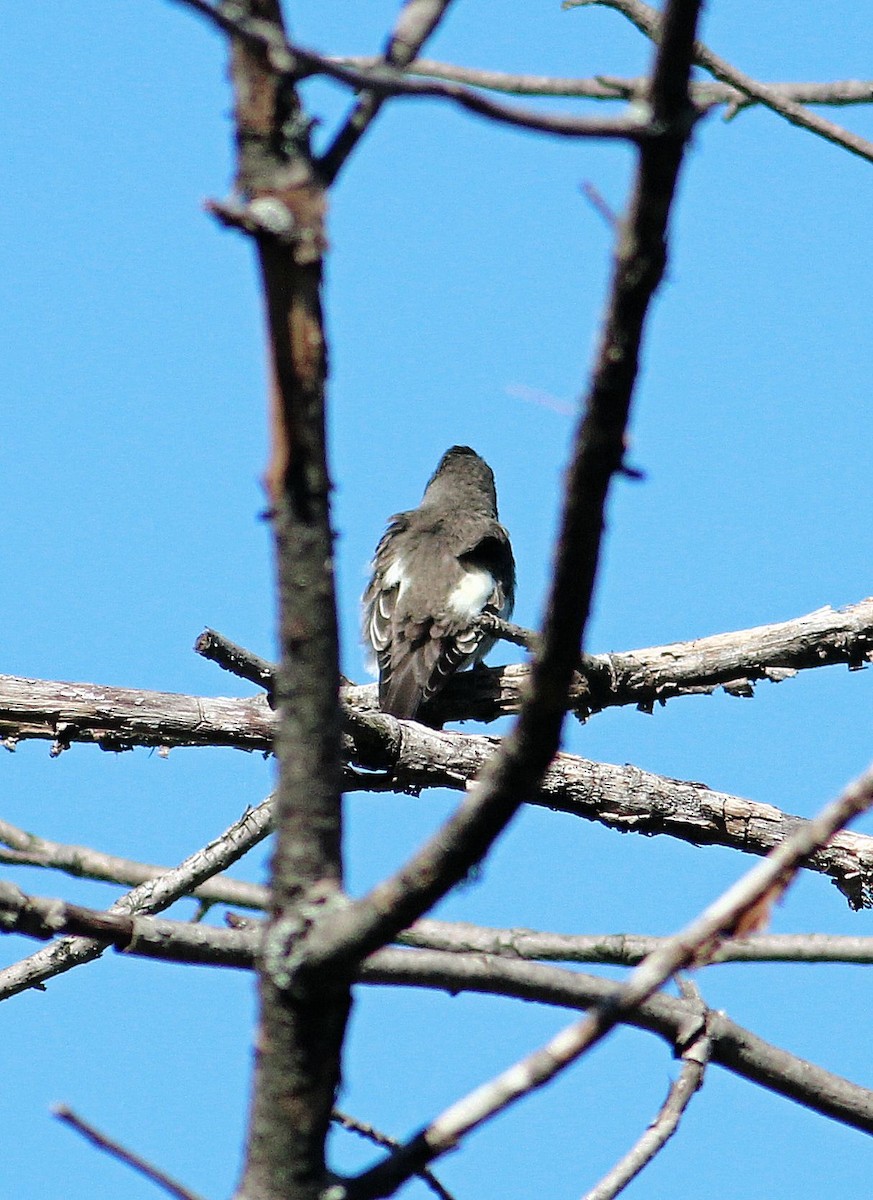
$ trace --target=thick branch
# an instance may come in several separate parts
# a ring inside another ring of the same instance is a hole
[[[570,707],[582,719],[606,708],[633,704],[645,712],[678,696],[710,694],[720,688],[734,696],[751,697],[754,683],[763,680],[778,683],[806,669],[843,663],[855,671],[873,660],[873,597],[841,609],[825,607],[788,621],[637,650],[586,656],[584,676],[576,675],[570,693]],[[488,720],[518,711],[529,675],[529,667],[516,665],[502,668],[480,668],[454,677],[434,706],[435,719],[445,721],[463,719]],[[348,688],[343,695],[355,707],[375,705],[374,688]]]
[[[674,780],[632,767],[618,767],[559,752],[553,760],[539,787],[528,795],[528,802],[593,820],[619,831],[667,835],[696,844],[716,844],[763,856],[807,822],[774,807],[708,789],[703,784]],[[465,791],[495,754],[496,740],[484,736],[433,730],[379,714],[358,715],[348,719],[351,757],[361,766],[386,773],[396,791],[411,794],[431,786]],[[873,838],[864,834],[842,833],[808,858],[805,867],[829,875],[854,908],[867,907],[873,899]]]
[[[723,845],[745,852],[765,854],[803,820],[768,805],[628,767],[616,767],[561,753],[546,773],[541,789],[529,793],[528,801],[591,819],[624,832],[670,835],[695,844]],[[54,737],[59,726],[71,740],[100,741],[110,730],[112,739],[152,746],[170,739],[181,745],[213,744],[265,749],[271,746],[275,717],[262,697],[239,701],[0,677],[0,711],[22,736]],[[496,742],[484,736],[434,730],[358,709],[349,712],[346,729],[348,756],[356,765],[381,774],[351,774],[348,782],[406,793],[437,786],[464,791],[494,753]],[[619,673],[616,696],[649,692],[657,679],[666,680],[672,667],[687,681],[697,669],[710,674],[733,669],[734,657],[745,635],[725,635],[724,659],[718,651],[707,661],[719,638],[684,644],[674,659],[671,646],[612,657],[627,663],[627,671]],[[842,833],[805,865],[830,876],[855,908],[866,907],[873,896],[873,839],[863,834]],[[794,650],[787,630],[813,618],[762,628],[762,634],[773,639],[772,658],[806,655],[810,666],[838,655],[852,662],[869,643],[869,631],[848,630],[849,616],[825,610],[820,616],[827,629],[806,643],[801,635]],[[75,847],[63,852],[64,869],[76,871],[81,852]],[[115,873],[107,876],[128,884],[143,877]],[[369,689],[347,689],[358,704]],[[103,877],[97,860],[90,860],[96,877]],[[650,664],[634,674],[634,660]],[[244,897],[228,897],[230,903],[248,904]],[[11,843],[21,852],[26,848],[19,838]]]
[[[647,711],[678,696],[709,694],[721,687],[732,695],[749,696],[757,680],[781,681],[804,669],[841,664],[857,670],[873,658],[873,597],[841,609],[824,608],[788,621],[644,649],[586,656],[587,679],[577,675],[569,690],[569,707],[581,717],[609,707],[633,704]],[[34,738],[53,740],[58,752],[77,742],[95,743],[110,751],[139,746],[229,746],[245,750],[270,751],[277,719],[263,696],[246,699],[194,696],[0,675],[0,736],[9,750],[19,741]],[[433,710],[440,720],[490,720],[517,712],[531,673],[528,666],[516,665],[500,668],[479,668],[452,678]],[[343,687],[342,697],[354,710],[378,710],[375,685]]]
[[[108,751],[122,751],[138,746],[168,748],[176,746],[226,746],[244,750],[269,752],[273,746],[276,718],[263,695],[247,699],[196,696],[103,686],[95,684],[37,680],[0,674],[0,734],[7,749],[13,749],[19,741],[35,738],[53,741],[55,756],[75,743],[93,743]]]
[[[270,380],[269,426],[270,456],[265,476],[275,543],[280,659],[273,692],[279,716],[275,737],[278,774],[275,817],[276,843],[272,864],[270,927],[280,939],[304,928],[312,905],[328,903],[342,888],[339,674],[325,411],[327,352],[321,300],[326,197],[309,145],[309,121],[290,79],[276,74],[268,50],[248,38],[232,37],[230,50],[237,144],[236,188],[258,220],[252,226],[265,304]],[[244,1170],[237,1194],[243,1200],[317,1200],[325,1185],[325,1143],[340,1072],[341,1051],[351,994],[343,980],[331,980],[294,998],[281,994],[268,968],[259,970],[260,1018]],[[263,22],[276,41],[285,42],[280,0],[244,0],[237,8],[243,20]]]

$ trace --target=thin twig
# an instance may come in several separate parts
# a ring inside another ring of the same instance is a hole
[[[166,874],[171,868],[138,861],[98,851],[89,847],[60,843],[32,834],[0,819],[0,842],[10,849],[0,849],[0,862],[9,865],[34,866],[63,872],[75,877],[115,883],[132,887]],[[193,889],[189,895],[211,904],[218,903],[258,909],[267,907],[269,892],[263,886],[222,876],[207,880]]]
[[[94,1126],[84,1120],[66,1105],[55,1105],[51,1111],[55,1117],[75,1130],[99,1149],[127,1165],[156,1184],[178,1200],[202,1200],[199,1196],[135,1153],[101,1132]]]
[[[374,96],[375,100],[359,117],[365,128],[371,123],[370,108],[375,113],[387,97],[408,97],[444,100],[465,110],[508,126],[562,137],[622,140],[641,143],[658,139],[663,131],[633,112],[621,118],[605,119],[543,113],[537,110],[495,102],[475,89],[456,84],[410,78],[395,66],[385,65],[363,70],[283,39],[265,22],[248,18],[237,8],[224,4],[220,10],[201,0],[176,0],[206,17],[223,30],[263,50],[268,65],[277,75],[296,80],[309,75],[323,74],[354,90]],[[326,183],[332,181],[352,147],[351,139],[357,124],[349,124],[348,142],[338,136],[318,165]]]
[[[402,7],[393,30],[386,42],[380,65],[402,70],[414,59],[424,43],[440,24],[450,6],[451,0],[406,0]],[[351,111],[320,161],[320,167],[328,183],[332,184],[358,142],[376,117],[385,99],[384,95],[370,89],[360,93]]]
[[[692,1042],[681,1051],[682,1066],[678,1078],[671,1083],[664,1103],[647,1129],[623,1158],[584,1196],[582,1200],[613,1200],[658,1154],[677,1130],[679,1123],[693,1096],[701,1088],[712,1048],[711,1039],[706,1031],[705,1016],[706,1011],[696,987],[690,981],[682,980],[680,984],[685,999],[698,1003],[704,1016],[702,1028],[696,1030]]]
[[[248,811],[216,839],[190,856],[177,867],[156,879],[144,883],[119,898],[107,912],[127,916],[160,912],[201,882],[231,865],[267,836],[272,829],[272,800],[268,799],[256,808]],[[99,957],[105,948],[105,943],[86,937],[64,937],[27,958],[0,971],[0,1001],[32,987],[41,988],[46,980]]]
[[[589,181],[584,181],[580,186],[581,191],[598,214],[613,232],[617,230],[619,217],[609,205],[597,187]]]
[[[493,637],[524,648],[533,653],[540,649],[541,639],[536,632],[501,618],[495,614],[483,613],[478,619],[478,626]]]
[[[384,1149],[396,1149],[400,1144],[398,1140],[378,1130],[373,1126],[335,1108],[331,1115],[331,1120],[335,1123],[348,1131],[353,1132]],[[424,1168],[416,1173],[441,1200],[454,1200],[452,1194],[446,1190],[433,1173],[428,1168]]]
[[[717,79],[770,109],[791,123],[808,130],[868,161],[873,162],[873,142],[866,139],[807,109],[801,104],[740,71],[699,42],[695,46],[694,62],[709,72]],[[562,7],[569,8],[597,5],[614,9],[622,14],[657,45],[661,35],[661,14],[642,0],[564,0]]]
[[[629,78],[604,75],[592,77],[562,77],[509,72],[456,65],[434,60],[417,58],[404,69],[406,74],[457,83],[510,95],[579,98],[605,101],[646,99],[649,80],[647,76]],[[828,82],[771,82],[764,85],[774,94],[797,103],[836,106],[868,104],[873,100],[873,80],[837,80]],[[756,103],[755,99],[730,84],[694,82],[690,89],[695,105],[702,109],[715,105],[746,106]],[[379,66],[383,60],[372,56],[331,56],[334,62],[367,70]]]

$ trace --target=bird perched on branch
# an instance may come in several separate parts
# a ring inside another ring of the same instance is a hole
[[[495,480],[489,465],[468,446],[453,446],[443,455],[417,508],[393,515],[375,553],[372,578],[364,594],[364,640],[372,648],[379,671],[379,699],[382,710],[401,718],[414,718],[421,706],[434,697],[454,673],[483,659],[495,641],[477,628],[477,619],[486,612],[508,619],[514,604],[515,566],[508,534],[498,520]]]

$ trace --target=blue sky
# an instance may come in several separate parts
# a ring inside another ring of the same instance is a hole
[[[18,6],[4,14],[0,58],[4,268],[0,277],[2,360],[0,671],[215,695],[250,691],[190,652],[205,624],[269,656],[274,642],[270,552],[259,479],[264,464],[263,339],[251,248],[205,215],[202,202],[229,190],[231,145],[223,43],[198,20],[170,2]],[[632,425],[631,457],[647,480],[615,487],[589,648],[613,651],[775,621],[868,596],[871,516],[870,166],[764,112],[748,111],[727,125],[713,115],[696,132],[674,214],[669,274],[652,311]],[[362,679],[357,608],[369,558],[389,514],[414,504],[443,449],[469,442],[492,463],[519,567],[518,621],[538,623],[574,406],[587,377],[610,268],[611,233],[579,192],[587,180],[620,209],[634,160],[628,150],[502,131],[428,101],[391,105],[362,145],[332,196],[326,302],[331,344],[331,448],[344,671]],[[248,1087],[254,992],[247,976],[149,964],[115,955],[4,1004],[0,1013],[0,1190],[28,1200],[156,1193],[50,1120],[48,1105],[63,1100],[209,1197],[229,1194],[238,1166]],[[569,750],[694,781],[811,814],[869,762],[871,675],[831,668],[759,690],[753,702],[720,696],[677,701],[652,716],[620,711],[566,729]],[[449,918],[580,932],[670,932],[741,873],[737,854],[615,834],[558,814],[525,811],[475,880],[440,909]],[[4,818],[45,836],[172,864],[222,829],[270,788],[271,764],[229,750],[112,756],[81,746],[50,762],[45,743],[27,743],[1,761]],[[579,1196],[639,1134],[661,1101],[674,1067],[665,1048],[643,1034],[622,1031],[558,1082],[475,1135],[439,1172],[456,1194]],[[362,993],[353,1019],[342,1107],[400,1137],[561,1027],[566,1015],[504,1001],[379,990]],[[712,1069],[675,1142],[626,1193],[634,1199],[862,1194],[872,1159],[864,1137]],[[856,967],[736,966],[705,970],[698,980],[708,1002],[784,1047],[873,1087],[873,1068],[862,1023],[870,1005],[870,973]],[[615,13],[541,3],[458,3],[428,53],[459,63],[559,74],[640,74],[650,60],[647,43]],[[702,32],[715,51],[763,80],[869,77],[869,16],[855,3],[804,12],[784,1],[712,0]],[[348,885],[357,893],[395,866],[452,807],[452,796],[349,798]],[[393,16],[394,4],[288,6],[300,41],[336,53],[374,53]],[[872,933],[870,913],[851,914],[826,880],[802,879],[775,916],[775,930]],[[27,871],[13,877],[31,890],[106,905],[114,889]],[[305,96],[325,138],[347,102],[334,85],[309,83]],[[873,110],[842,110],[837,119],[873,138]],[[338,1137],[338,1165],[368,1162],[370,1152]],[[262,880],[267,852],[256,851],[237,873]],[[11,938],[0,944],[3,965],[34,947]]]

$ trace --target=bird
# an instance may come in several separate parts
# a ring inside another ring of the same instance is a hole
[[[378,544],[372,564],[372,576],[363,596],[363,635],[378,668],[380,709],[398,718],[415,719],[421,707],[438,694],[453,674],[482,660],[496,640],[477,627],[478,617],[487,612],[506,619],[512,614],[515,595],[515,565],[509,535],[498,519],[496,488],[491,467],[467,445],[453,445],[442,456],[417,508],[395,514]]]

